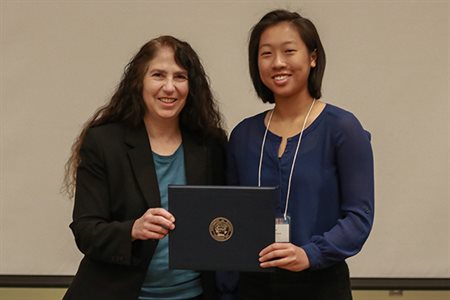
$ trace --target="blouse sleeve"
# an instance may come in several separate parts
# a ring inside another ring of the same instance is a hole
[[[335,143],[335,154],[340,193],[339,197],[341,216],[336,225],[322,235],[313,236],[310,243],[302,246],[308,255],[311,265],[311,269],[317,269],[326,267],[343,260],[358,253],[367,239],[373,223],[374,213],[374,180],[373,155],[370,140],[370,134],[364,130],[357,119],[352,114],[351,117],[341,120],[334,137]]]

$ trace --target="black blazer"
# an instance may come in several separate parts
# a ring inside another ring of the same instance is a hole
[[[131,241],[131,231],[133,223],[150,207],[160,207],[160,194],[149,141],[144,124],[136,129],[131,129],[119,123],[112,123],[88,129],[80,151],[81,161],[77,171],[77,177],[73,221],[70,225],[78,248],[84,255],[77,272],[63,299],[92,300],[104,299],[113,300],[137,300],[148,267],[158,242],[157,240]],[[201,140],[183,131],[182,135],[187,183],[191,185],[219,185],[224,183],[225,141],[210,139]],[[202,283],[206,299],[216,299],[214,274],[210,272],[202,272]]]

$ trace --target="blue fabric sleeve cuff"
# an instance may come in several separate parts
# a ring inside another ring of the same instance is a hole
[[[321,263],[320,256],[321,256],[319,248],[313,243],[309,243],[300,247],[306,252],[306,253],[308,257],[310,265],[310,269],[312,270],[316,270],[321,268]]]

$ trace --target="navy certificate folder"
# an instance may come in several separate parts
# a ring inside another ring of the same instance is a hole
[[[176,269],[209,270],[260,271],[270,271],[259,267],[259,252],[265,247],[273,243],[275,238],[275,220],[274,211],[278,190],[274,187],[247,187],[225,186],[186,186],[168,185],[169,211],[174,215],[176,228],[169,233],[169,268]]]

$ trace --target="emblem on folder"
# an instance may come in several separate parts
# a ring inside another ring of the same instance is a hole
[[[222,217],[219,217],[212,220],[209,226],[209,232],[212,238],[217,241],[222,242],[229,240],[233,234],[233,226],[231,222],[226,218]]]

